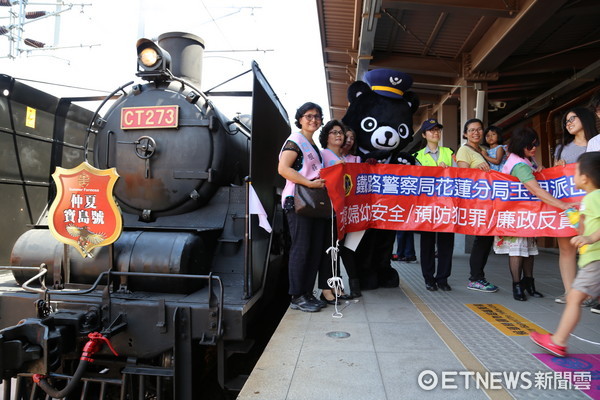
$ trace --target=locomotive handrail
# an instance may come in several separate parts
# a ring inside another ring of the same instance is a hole
[[[206,95],[204,92],[197,88],[188,81],[182,78],[177,77],[172,74],[169,70],[166,71],[170,74],[170,79],[172,80],[188,86],[197,91],[200,96],[204,99],[206,103],[209,107],[214,109],[215,108],[211,101],[210,100]]]
[[[96,280],[89,289],[80,290],[66,291],[64,289],[58,290],[47,289],[45,290],[27,286],[36,279],[40,278],[48,272],[45,266],[35,267],[13,266],[0,266],[0,270],[8,270],[39,271],[39,273],[25,282],[21,287],[28,291],[38,293],[61,294],[86,294],[91,292],[99,286],[100,282],[105,275],[128,276],[145,277],[178,278],[213,280],[213,279],[219,282],[220,290],[220,300],[222,300],[224,291],[223,285],[220,277],[211,274],[207,275],[175,274],[147,273],[135,272],[105,271],[99,274]]]
[[[34,288],[29,286],[29,284],[45,275],[48,271],[44,263],[39,267],[28,267],[18,266],[0,267],[0,269],[15,270],[36,270],[40,272],[28,280],[21,286],[24,290],[35,293],[72,295],[79,294],[86,294],[95,290],[99,285],[104,276],[107,276],[107,281],[110,282],[110,275],[121,276],[133,276],[141,278],[149,277],[162,278],[197,279],[208,280],[208,290],[209,296],[208,303],[211,307],[211,296],[213,295],[212,284],[213,280],[217,281],[219,286],[218,296],[217,317],[217,336],[222,335],[222,325],[224,289],[223,282],[219,276],[214,276],[211,272],[207,275],[175,274],[148,273],[136,272],[105,271],[99,274],[96,280],[89,289],[81,290],[75,290],[71,291],[47,289],[42,281],[42,288]]]
[[[84,160],[88,161],[87,160],[89,140],[89,136],[92,131],[91,129],[98,115],[100,110],[106,103],[109,100],[119,91],[124,91],[123,89],[128,86],[134,83],[134,81],[131,81],[119,87],[109,94],[102,102],[95,111],[93,115],[86,131],[86,137],[84,143]]]

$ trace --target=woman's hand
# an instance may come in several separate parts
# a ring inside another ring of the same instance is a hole
[[[305,186],[307,186],[311,188],[321,188],[325,187],[325,179],[314,179],[316,180],[309,181],[309,184]]]
[[[555,162],[555,166],[564,166],[566,165],[566,161],[564,159],[560,159]]]
[[[480,164],[475,167],[477,168],[487,172],[488,171],[490,171],[490,167],[488,163],[486,162],[484,162]]]
[[[564,211],[569,209],[572,208],[573,208],[573,203],[568,203],[561,201],[562,204],[561,205],[559,208]]]

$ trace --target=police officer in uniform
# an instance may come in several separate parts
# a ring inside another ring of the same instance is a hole
[[[420,253],[422,273],[425,281],[426,289],[430,291],[436,291],[439,289],[443,291],[450,291],[451,288],[447,280],[451,273],[454,242],[454,233],[442,232],[420,232],[421,240]],[[443,126],[435,119],[430,118],[424,121],[421,127],[422,136],[426,141],[425,147],[414,154],[418,164],[423,166],[458,167],[453,158],[453,152],[450,148],[439,146],[442,135]],[[437,247],[437,258],[438,262],[436,274],[436,245]]]

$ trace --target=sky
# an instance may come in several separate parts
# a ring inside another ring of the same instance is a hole
[[[15,77],[97,90],[91,91],[28,83],[59,96],[80,96],[106,93],[131,80],[136,80],[136,40],[141,37],[155,39],[162,33],[174,31],[188,32],[203,38],[205,45],[201,90],[206,90],[249,69],[255,59],[292,119],[296,109],[307,100],[321,105],[328,119],[328,105],[316,6],[315,0],[86,0],[87,6],[77,6],[61,15],[58,47],[72,47],[59,50],[40,50],[22,54],[16,59],[0,58],[0,73],[11,75]],[[53,45],[56,18],[52,17],[25,25],[24,36]],[[249,113],[248,103],[218,97],[213,100],[217,107],[227,115],[237,112]],[[250,90],[249,78],[223,88],[245,90]],[[0,57],[5,57],[9,53],[7,36],[0,36]],[[8,8],[0,6],[0,25],[8,26]],[[54,6],[36,6],[30,1],[26,11],[53,10]]]

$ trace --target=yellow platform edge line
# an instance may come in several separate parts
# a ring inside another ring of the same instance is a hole
[[[401,280],[400,287],[417,308],[439,336],[462,364],[469,371],[477,372],[483,375],[487,370],[483,365],[474,355],[460,340],[421,299],[416,293]],[[502,389],[489,389],[481,388],[490,399],[499,400],[510,400],[515,398],[503,387]]]

